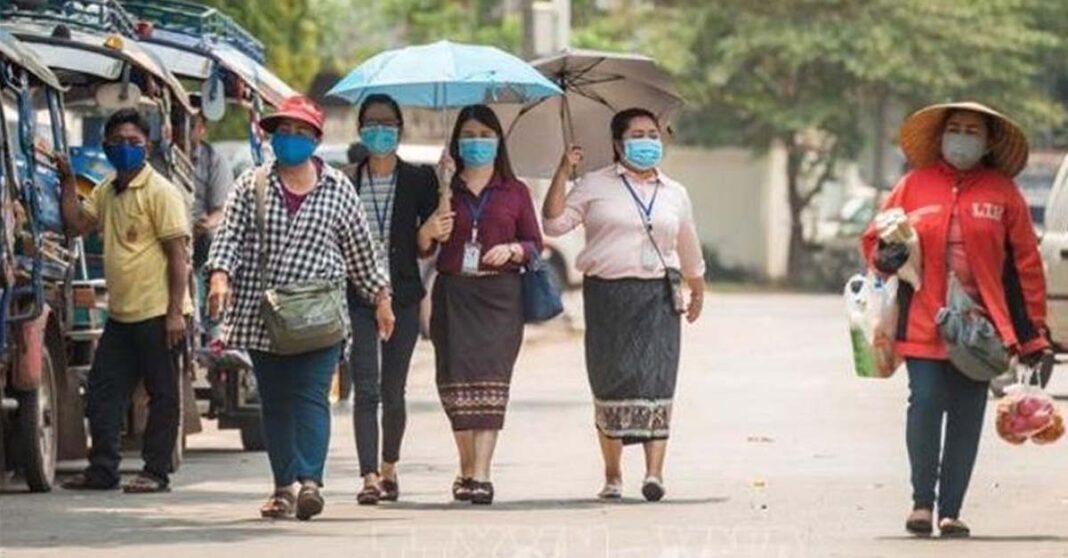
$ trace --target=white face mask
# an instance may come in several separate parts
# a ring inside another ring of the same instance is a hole
[[[949,164],[961,171],[969,170],[976,166],[987,152],[987,146],[983,139],[975,135],[952,132],[945,132],[942,137],[942,156]]]

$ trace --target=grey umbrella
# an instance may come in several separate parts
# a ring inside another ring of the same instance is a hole
[[[517,175],[528,177],[551,177],[568,142],[584,147],[585,159],[578,170],[580,174],[609,165],[614,160],[609,126],[612,116],[618,111],[635,107],[645,108],[666,121],[683,103],[670,75],[656,64],[653,59],[639,55],[568,49],[550,57],[534,61],[532,65],[563,89],[566,95],[541,100],[524,106],[508,127],[508,147]]]

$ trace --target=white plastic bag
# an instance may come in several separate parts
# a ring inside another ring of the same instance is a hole
[[[869,378],[889,378],[903,362],[895,349],[895,337],[898,319],[897,296],[899,281],[895,276],[885,280],[873,272],[866,275],[855,275],[847,282],[844,293],[848,316],[855,372],[857,376]]]
[[[922,253],[919,238],[908,216],[902,208],[893,208],[875,215],[875,226],[881,240],[887,243],[904,243],[908,249],[908,256],[906,261],[897,272],[897,276],[902,280],[908,283],[918,292],[922,286]]]

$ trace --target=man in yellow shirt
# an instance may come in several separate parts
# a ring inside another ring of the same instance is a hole
[[[109,318],[98,346],[88,380],[88,412],[92,441],[88,469],[63,484],[70,489],[113,489],[119,486],[120,441],[124,418],[132,389],[142,380],[150,398],[148,419],[144,435],[142,453],[145,463],[142,473],[122,487],[127,492],[167,492],[172,454],[177,438],[180,411],[175,353],[183,342],[187,317],[193,310],[187,293],[189,220],[186,205],[178,188],[147,164],[149,124],[135,109],[122,109],[111,115],[104,128],[104,152],[117,172],[99,185],[88,200],[80,203],[68,162],[61,158],[56,161],[63,179],[62,213],[69,232],[80,236],[98,230],[104,241],[104,266],[109,298]]]

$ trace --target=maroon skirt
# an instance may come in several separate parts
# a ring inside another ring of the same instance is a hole
[[[507,273],[498,275],[476,277],[440,274],[435,283],[432,296],[431,337],[435,348],[436,380],[440,399],[454,431],[475,430],[499,430],[503,427],[513,369],[521,346],[524,328],[521,295],[521,283],[518,274]]]

